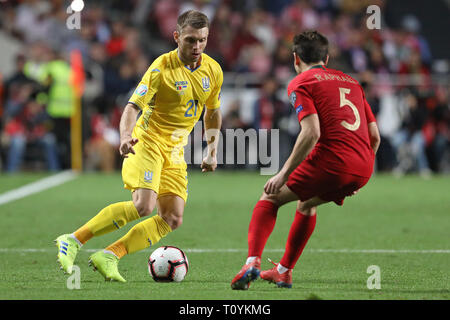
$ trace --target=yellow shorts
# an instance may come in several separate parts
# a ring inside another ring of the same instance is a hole
[[[169,194],[173,194],[179,196],[186,202],[188,193],[187,186],[188,181],[187,176],[187,166],[183,158],[179,158],[173,161],[172,150],[160,143],[152,141],[150,141],[141,135],[138,137],[139,141],[134,147],[135,154],[128,154],[128,158],[124,158],[122,169],[122,176],[125,188],[133,191],[140,188],[150,189],[155,191],[158,195],[158,197]]]

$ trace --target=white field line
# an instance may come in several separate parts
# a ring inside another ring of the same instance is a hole
[[[1,194],[0,195],[0,205],[8,203],[48,189],[62,184],[75,178],[77,174],[70,170],[68,170],[39,180]]]
[[[399,253],[404,254],[450,254],[450,249],[422,250],[417,250],[401,249],[397,250],[391,249],[310,249],[306,249],[305,252],[316,253],[352,253],[375,254],[395,254]],[[55,249],[45,248],[0,248],[0,253],[37,253],[56,252],[56,246]],[[246,253],[248,249],[210,249],[192,248],[182,249],[188,253]],[[265,249],[264,252],[284,252],[284,249]],[[83,251],[90,252],[95,252],[103,249],[83,249]],[[142,250],[141,253],[148,253],[148,250]]]

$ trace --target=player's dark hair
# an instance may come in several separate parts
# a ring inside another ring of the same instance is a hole
[[[177,24],[177,30],[180,34],[182,30],[182,29],[186,27],[186,26],[190,26],[196,29],[200,29],[205,27],[209,28],[210,26],[209,20],[207,16],[201,12],[193,10],[190,10],[183,13],[178,17]]]
[[[327,38],[323,35],[316,31],[306,31],[299,34],[295,36],[293,42],[293,50],[300,58],[304,63],[308,64],[320,62],[322,61],[325,62],[328,54],[328,42]]]

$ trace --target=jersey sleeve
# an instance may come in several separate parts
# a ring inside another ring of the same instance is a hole
[[[317,114],[317,111],[314,105],[313,99],[307,91],[303,86],[300,86],[288,92],[290,101],[297,115],[299,122],[308,115],[313,114]]]
[[[211,92],[206,102],[206,108],[209,109],[216,109],[220,107],[220,98],[221,90],[223,82],[223,74],[222,69],[218,65],[217,67],[218,69],[216,73],[215,84],[215,85]]]
[[[142,78],[142,79],[133,93],[128,102],[138,106],[141,110],[150,103],[154,96],[157,92],[160,84],[161,72],[161,67],[159,61],[155,61],[148,69]]]

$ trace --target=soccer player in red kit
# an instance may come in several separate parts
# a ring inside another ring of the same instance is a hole
[[[356,80],[340,71],[325,68],[328,62],[328,39],[317,31],[306,31],[294,37],[293,53],[295,70],[299,74],[288,84],[288,95],[300,123],[301,129],[291,154],[280,171],[265,184],[263,194],[254,208],[248,231],[248,257],[246,263],[231,282],[232,289],[246,290],[252,281],[260,277],[264,280],[276,283],[278,287],[292,288],[292,271],[313,231],[316,223],[316,206],[332,201],[339,205],[343,205],[345,197],[353,195],[367,183],[373,172],[374,160],[380,141],[380,137],[375,118],[366,99],[362,88]],[[290,229],[283,257],[279,263],[273,263],[276,267],[265,271],[260,271],[261,256],[267,240],[274,227],[279,207],[291,201],[297,201],[296,213]]]

